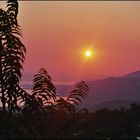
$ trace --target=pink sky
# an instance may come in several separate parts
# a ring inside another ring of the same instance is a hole
[[[23,41],[27,49],[26,60],[24,66],[24,73],[31,73],[35,74],[41,67],[45,67],[55,80],[59,77],[69,77],[74,80],[79,76],[84,77],[95,77],[98,75],[112,75],[116,76],[120,75],[136,70],[140,69],[140,1],[135,2],[131,1],[127,1],[123,2],[115,1],[110,2],[106,1],[92,1],[88,2],[84,1],[57,1],[43,1],[39,2],[33,1],[19,1],[19,11],[18,20],[20,25],[23,32]],[[87,46],[93,46],[93,48],[96,52],[96,55],[89,62],[83,63],[84,59],[81,54],[81,50]]]

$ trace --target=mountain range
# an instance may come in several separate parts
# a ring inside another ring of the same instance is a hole
[[[124,107],[129,107],[131,103],[135,103],[139,104],[140,102],[140,71],[136,71],[124,75],[120,77],[110,77],[99,80],[91,81],[87,81],[87,83],[90,89],[87,99],[83,101],[83,102],[80,107],[88,108],[89,110],[93,110],[100,109],[104,107],[112,109]],[[56,85],[58,95],[61,96],[67,96],[72,89],[73,89],[74,85]],[[21,85],[23,88],[30,89],[32,88],[32,84],[28,84],[23,84]]]

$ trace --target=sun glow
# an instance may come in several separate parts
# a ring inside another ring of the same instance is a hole
[[[93,57],[94,59],[96,54],[95,47],[92,46],[94,45],[87,45],[83,46],[83,48],[81,50],[80,56],[81,56],[84,62],[88,62],[87,61],[91,62],[93,59]]]
[[[90,58],[91,59],[93,55],[93,50],[89,49],[88,49],[84,51],[84,54],[85,58],[89,58],[88,59]]]
[[[85,52],[85,54],[88,58],[89,57],[92,55],[92,52],[88,50]]]

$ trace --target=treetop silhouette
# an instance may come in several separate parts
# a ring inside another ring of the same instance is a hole
[[[22,64],[23,63],[25,59],[25,55],[26,49],[22,42],[20,41],[19,36],[21,36],[21,31],[17,21],[18,8],[18,4],[17,0],[8,0],[7,3],[7,10],[4,10],[0,9],[0,88],[1,100],[3,107],[3,111],[6,112],[6,105],[8,108],[9,112],[15,111],[15,110],[19,109],[17,102],[18,98],[21,97],[23,97],[23,95],[21,96],[21,94],[25,94],[21,89],[19,86],[19,81],[22,75],[21,73],[21,69],[23,69]]]

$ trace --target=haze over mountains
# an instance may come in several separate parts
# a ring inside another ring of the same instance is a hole
[[[91,81],[87,81],[88,86],[90,87],[90,91],[87,98],[83,103],[81,106],[87,108],[91,110],[99,109],[105,107],[112,109],[116,108],[120,108],[123,106],[125,107],[129,107],[131,103],[140,103],[140,71],[136,71],[127,74],[120,77],[110,77],[99,80]],[[61,96],[65,96],[73,89],[74,85],[56,85],[58,95]],[[23,87],[27,89],[31,89],[32,88],[32,84],[30,83],[25,83],[27,84],[22,84],[22,88]]]

